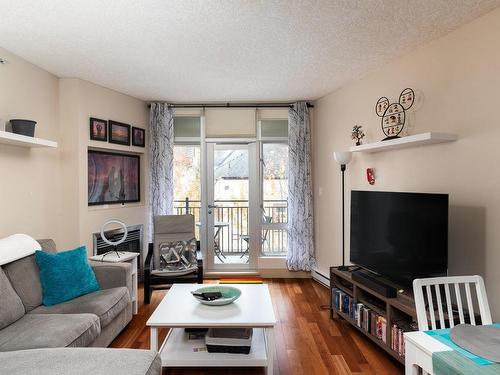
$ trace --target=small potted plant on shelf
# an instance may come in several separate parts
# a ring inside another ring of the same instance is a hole
[[[358,146],[362,144],[362,139],[363,139],[365,135],[362,129],[362,126],[356,125],[355,125],[352,130],[351,135],[351,139],[356,140],[356,146]]]
[[[16,134],[32,137],[34,137],[36,121],[24,119],[11,119],[10,122],[12,128],[12,132]]]

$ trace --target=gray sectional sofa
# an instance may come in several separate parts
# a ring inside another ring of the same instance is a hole
[[[161,361],[156,352],[145,350],[123,349],[85,348],[54,348],[52,349],[36,349],[7,352],[0,352],[0,374],[17,375],[161,375]]]
[[[90,262],[102,290],[100,290],[54,306],[42,306],[42,289],[40,284],[38,267],[33,254],[0,267],[0,374],[9,364],[14,366],[17,359],[23,358],[23,363],[29,367],[31,363],[40,373],[45,363],[50,371],[59,358],[67,360],[59,363],[61,373],[78,374],[82,368],[86,368],[88,373],[100,373],[95,368],[101,366],[104,374],[108,373],[135,374],[156,374],[161,372],[161,363],[156,353],[150,351],[109,349],[42,349],[40,348],[107,347],[132,318],[131,286],[132,282],[130,264],[124,263],[110,263]],[[56,248],[53,240],[38,240],[44,251],[55,252]],[[110,359],[121,355],[124,361],[114,361],[115,370],[109,372],[105,372],[105,366],[114,365],[104,360],[107,355]],[[136,358],[137,367],[128,366],[128,372],[119,369],[127,363],[126,358]],[[96,358],[89,363],[78,361],[78,358],[92,358]],[[76,360],[78,364],[78,373],[69,370],[74,365]],[[146,368],[148,372],[144,372],[139,368]]]
[[[0,267],[0,284],[3,283],[0,294],[0,351],[55,347],[107,347],[117,335],[132,319],[132,305],[130,296],[131,286],[131,272],[129,264],[91,263],[101,288],[99,291],[56,305],[47,307],[42,305],[42,293],[38,268],[33,255],[31,255]],[[56,252],[55,243],[51,240],[39,240],[43,251]]]

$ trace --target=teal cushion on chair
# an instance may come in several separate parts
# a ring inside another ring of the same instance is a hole
[[[42,303],[47,306],[58,304],[92,292],[99,290],[100,288],[95,275],[87,260],[87,254],[86,247],[83,246],[73,250],[54,253],[47,253],[43,251],[35,251],[35,258],[40,270],[40,278],[43,296]]]

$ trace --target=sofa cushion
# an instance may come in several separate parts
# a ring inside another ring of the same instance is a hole
[[[90,314],[26,314],[20,319],[0,331],[0,351],[8,351],[41,348],[74,346],[77,347],[85,347],[92,343],[100,333],[100,326],[99,319],[96,315]]]
[[[40,270],[40,279],[42,286],[43,296],[42,303],[47,306],[58,304],[95,291],[99,290],[99,285],[95,275],[87,260],[87,253],[85,245],[76,249],[52,254],[41,251],[35,251],[35,259]]]
[[[32,314],[71,314],[90,313],[99,316],[101,328],[106,327],[127,305],[131,301],[127,287],[118,287],[116,288],[101,290],[74,299],[57,305],[49,306],[40,306],[29,313]]]
[[[8,264],[4,266],[7,275],[12,285],[19,296],[20,297],[26,311],[28,312],[42,303],[42,290],[39,277],[39,270],[35,260],[34,254],[29,256]]]
[[[148,350],[96,348],[57,348],[55,349],[38,349],[5,353],[0,353],[0,363],[5,374],[14,375],[24,375],[28,374],[47,375],[108,375],[112,374],[129,375],[161,375],[161,358],[156,352]]]
[[[38,265],[36,263],[34,254],[10,263],[4,266],[5,271],[10,281],[16,292],[20,297],[26,311],[27,313],[42,304],[42,290]],[[53,240],[48,239],[46,240],[37,240],[44,251],[51,253],[55,253],[55,244]]]
[[[19,319],[25,314],[25,310],[22,302],[20,298],[16,293],[10,282],[7,277],[2,268],[0,266],[0,329],[1,329],[13,323]]]
[[[42,249],[43,250],[47,252],[52,253],[56,252],[56,245],[53,239],[37,239],[37,241],[40,245]]]

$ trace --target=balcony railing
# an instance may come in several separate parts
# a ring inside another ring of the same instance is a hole
[[[223,255],[242,254],[247,250],[248,244],[242,236],[248,235],[248,201],[244,200],[224,200],[222,201],[215,201],[214,205],[218,207],[214,209],[214,222],[222,222],[230,224],[221,228],[217,240]],[[288,209],[286,200],[265,200],[263,216],[271,217],[271,223],[262,224],[262,253],[265,255],[285,255],[288,247],[288,237],[286,227],[288,220]],[[196,200],[186,200],[174,200],[174,209],[176,214],[184,214],[187,212],[194,215],[196,223],[200,221],[200,210],[201,202]],[[197,226],[196,231],[196,235],[199,239],[199,229]]]

